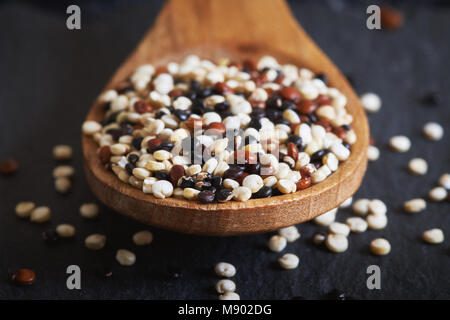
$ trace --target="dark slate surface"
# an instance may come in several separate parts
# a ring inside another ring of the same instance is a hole
[[[373,91],[380,94],[384,102],[381,112],[370,116],[372,132],[382,153],[380,161],[370,164],[364,183],[357,196],[381,198],[389,205],[389,226],[384,230],[350,236],[350,248],[346,253],[336,255],[310,245],[309,239],[319,228],[309,222],[299,226],[302,238],[285,249],[300,256],[300,268],[290,271],[281,270],[275,262],[280,254],[269,252],[265,245],[271,234],[223,238],[190,236],[149,228],[155,235],[154,243],[146,248],[136,248],[131,241],[131,234],[146,227],[103,207],[98,221],[83,221],[77,212],[80,204],[94,199],[84,179],[81,162],[80,125],[91,103],[115,69],[132,49],[151,23],[161,6],[160,2],[135,1],[126,7],[123,1],[115,1],[113,7],[84,3],[82,31],[72,32],[65,28],[65,9],[60,7],[46,8],[21,2],[3,1],[0,5],[0,147],[0,157],[13,154],[21,163],[20,171],[12,178],[0,177],[0,298],[29,299],[215,299],[213,265],[219,261],[231,261],[238,269],[235,279],[240,297],[250,299],[286,299],[299,295],[311,298],[321,298],[332,289],[339,288],[357,299],[450,298],[450,252],[448,239],[442,245],[432,246],[422,243],[420,235],[426,228],[441,227],[450,238],[450,203],[430,204],[425,213],[409,216],[399,210],[404,200],[425,194],[436,182],[441,173],[449,171],[450,95],[448,89],[450,78],[448,71],[450,16],[450,8],[401,3],[407,22],[404,28],[391,33],[368,31],[365,27],[365,7],[362,2],[290,2],[293,11],[304,27],[344,72],[353,73],[357,92]],[[52,145],[65,142],[75,148],[75,156],[71,163],[77,170],[73,191],[69,196],[60,196],[54,191],[51,170],[56,165],[51,155]],[[20,200],[31,200],[40,205],[49,205],[53,210],[52,222],[44,226],[31,224],[14,217],[14,206]],[[70,242],[49,249],[41,239],[41,232],[59,223],[73,223],[77,228],[77,238]],[[22,289],[9,283],[9,275],[19,267],[34,268],[37,274],[36,284]],[[439,142],[426,141],[421,134],[422,125],[429,120],[437,120],[445,126],[447,136]],[[385,144],[393,134],[405,134],[413,139],[413,148],[407,154],[393,154]],[[405,170],[406,162],[414,156],[424,157],[431,165],[426,177],[411,177]],[[84,236],[95,232],[105,233],[108,237],[107,247],[102,252],[91,252],[83,247]],[[80,265],[82,272],[82,290],[70,291],[65,288],[66,268],[70,264]],[[376,237],[386,237],[392,244],[392,253],[385,257],[374,257],[368,251],[369,242]],[[366,287],[366,267],[372,264],[380,265],[382,273],[382,290],[369,291]],[[430,89],[441,91],[444,103],[439,107],[427,108],[417,103],[417,96]],[[137,264],[132,267],[120,267],[114,259],[115,250],[127,247],[137,254]],[[179,280],[169,281],[163,276],[167,267],[179,267],[184,272]],[[113,269],[113,277],[106,280],[96,272],[106,266]],[[349,213],[341,209],[337,219],[343,222]]]

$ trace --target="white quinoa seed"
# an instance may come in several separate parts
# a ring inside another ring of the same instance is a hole
[[[445,173],[440,177],[439,182],[440,186],[448,190],[450,190],[450,175],[449,173]]]
[[[237,293],[233,292],[225,292],[225,293],[219,296],[219,300],[240,300],[240,296]]]
[[[342,201],[341,205],[338,207],[344,209],[350,207],[352,205],[353,199],[352,197],[351,197],[347,199],[343,202]]]
[[[101,234],[92,234],[85,238],[85,247],[91,250],[100,250],[105,246],[106,240],[106,236]]]
[[[250,199],[252,194],[251,190],[249,188],[242,186],[241,186],[234,189],[233,192],[234,199],[235,199],[238,201],[244,202]]]
[[[422,211],[426,209],[426,201],[423,199],[419,198],[415,198],[407,201],[404,203],[404,210],[409,213],[418,212]]]
[[[218,262],[214,268],[216,275],[223,277],[228,277],[226,278],[233,277],[236,273],[236,269],[232,264],[224,262]]]
[[[408,168],[411,173],[418,175],[423,175],[427,173],[428,169],[428,166],[427,161],[421,158],[414,158],[410,160],[408,164]]]
[[[329,211],[315,218],[314,217],[314,221],[317,225],[322,226],[328,226],[333,222],[335,221],[336,213],[337,213],[337,209],[333,209]]]
[[[369,145],[367,151],[367,156],[369,161],[375,161],[379,159],[380,153],[379,149],[375,146],[371,145]]]
[[[33,202],[27,201],[25,202],[21,202],[16,205],[15,210],[16,216],[20,218],[29,218],[31,214],[35,207],[35,205]]]
[[[36,223],[44,223],[50,220],[51,216],[51,211],[49,207],[43,206],[39,206],[41,207],[36,207],[35,209],[31,211],[30,217],[30,221]]]
[[[369,206],[370,200],[365,198],[355,200],[352,207],[354,213],[361,216],[366,216],[369,211]]]
[[[410,149],[411,145],[411,142],[409,138],[405,136],[394,136],[390,139],[390,143],[389,141],[390,146],[394,151],[401,152],[406,152]]]
[[[436,141],[442,139],[444,132],[443,127],[439,124],[435,122],[429,122],[425,124],[423,130],[424,134],[428,139]]]
[[[94,121],[85,121],[82,126],[82,132],[87,135],[93,135],[98,132],[102,129],[102,127],[98,122]]]
[[[263,178],[262,180],[261,176],[255,174],[251,174],[244,178],[242,184],[243,186],[248,188],[250,189],[252,193],[254,193],[260,190],[264,185]]]
[[[348,246],[348,241],[347,237],[341,234],[329,234],[326,239],[325,242],[326,247],[331,251],[337,253],[345,252],[347,250]]]
[[[53,173],[53,175],[52,173],[54,179],[61,178],[70,178],[74,176],[75,170],[73,166],[63,165],[62,165],[54,168]]]
[[[361,94],[360,99],[361,103],[363,107],[367,112],[374,113],[379,111],[381,107],[381,100],[379,96],[377,94],[373,93],[366,93],[362,95]]]
[[[391,246],[389,242],[385,239],[381,238],[377,238],[377,239],[372,240],[370,244],[370,249],[373,254],[378,255],[387,255],[391,250]]]
[[[368,205],[369,213],[375,215],[386,215],[387,209],[387,208],[384,202],[378,199],[373,199],[375,200],[371,200]]]
[[[321,233],[315,233],[313,236],[312,240],[315,245],[321,245],[325,242],[326,238],[326,235],[325,235]]]
[[[348,236],[350,232],[350,227],[345,224],[338,222],[334,222],[329,225],[328,230],[330,233],[337,234],[342,234],[340,235]]]
[[[299,258],[295,254],[289,253],[287,253],[282,256],[282,257],[278,259],[278,261],[280,265],[283,269],[294,269],[298,267],[299,262]]]
[[[360,217],[351,217],[346,220],[346,223],[349,227],[351,232],[360,233],[364,232],[367,230],[368,226],[367,222],[363,219]]]
[[[217,292],[218,293],[222,294],[228,292],[234,292],[236,289],[236,285],[232,280],[226,279],[222,279],[217,282],[215,287]]]
[[[56,232],[58,235],[59,236],[63,238],[69,238],[74,236],[76,231],[74,226],[69,224],[61,224],[56,227]]]
[[[173,184],[168,181],[164,180],[160,180],[153,183],[152,188],[152,193],[156,198],[163,199],[172,195],[173,191]]]
[[[140,231],[135,233],[132,238],[134,243],[139,246],[142,246],[151,244],[153,240],[153,235],[150,231],[144,230],[145,231]]]
[[[133,265],[136,261],[136,257],[134,253],[128,250],[124,249],[119,249],[116,254],[116,259],[119,263],[120,265],[125,266],[129,266]]]
[[[377,215],[371,214],[366,217],[367,224],[368,222],[368,227],[373,230],[378,230],[383,229],[387,226],[388,220],[386,215]]]
[[[93,203],[84,203],[80,208],[80,214],[83,218],[92,219],[96,218],[97,217],[99,212],[99,208],[97,204]]]
[[[70,146],[66,145],[56,145],[53,149],[53,155],[54,159],[59,161],[62,160],[67,160],[71,159],[72,155],[72,149]]]
[[[271,251],[276,252],[281,252],[286,247],[287,243],[286,238],[283,237],[278,235],[275,235],[271,237],[268,243],[268,246]]]
[[[287,242],[293,242],[300,238],[301,236],[296,226],[290,226],[288,227],[282,228],[278,230],[278,234],[283,237],[286,238]]]
[[[62,177],[60,178],[55,179],[55,188],[57,192],[64,194],[64,193],[68,193],[70,190],[72,185],[71,181],[68,178]]]
[[[442,230],[437,228],[433,228],[435,229],[431,229],[424,232],[422,236],[424,241],[431,244],[435,244],[442,243],[444,240],[444,234]]]
[[[443,201],[447,196],[447,190],[442,187],[435,187],[429,191],[428,196],[430,200],[438,202]]]

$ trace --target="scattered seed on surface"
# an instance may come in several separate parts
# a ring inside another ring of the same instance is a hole
[[[106,236],[101,234],[92,234],[85,238],[85,245],[88,249],[93,250],[98,250],[102,249],[105,245],[106,241]]]
[[[30,221],[36,223],[44,223],[50,220],[51,216],[51,211],[49,207],[43,206],[39,206],[41,207],[37,207],[31,212],[30,217]]]
[[[437,228],[436,228],[425,231],[423,234],[423,240],[428,243],[432,244],[436,244],[441,243],[444,241],[444,234],[442,230]]]
[[[56,232],[60,238],[69,238],[74,236],[76,231],[74,226],[69,224],[61,224],[56,227]]]
[[[381,107],[381,100],[380,98],[377,94],[373,93],[366,93],[360,96],[361,103],[364,108],[367,112],[374,113],[379,111]]]
[[[135,233],[133,236],[133,241],[136,245],[140,246],[147,245],[151,244],[153,240],[153,235],[150,231],[144,230],[145,231],[140,231]]]
[[[225,292],[224,294],[220,295],[219,296],[219,300],[240,300],[240,296],[237,293],[233,292]]]
[[[334,222],[330,224],[328,228],[328,231],[334,234],[340,234],[346,236],[348,236],[350,232],[350,229],[348,225],[338,222]]]
[[[21,202],[16,205],[15,210],[16,216],[20,217],[21,218],[29,218],[31,214],[35,207],[35,203],[31,202],[26,201],[28,202]]]
[[[377,238],[377,239],[372,240],[370,244],[370,249],[373,254],[378,255],[387,255],[391,250],[391,246],[389,242],[385,239],[381,238]]]
[[[53,155],[54,159],[59,161],[72,159],[71,158],[72,156],[72,147],[68,145],[56,145],[53,149]]]
[[[290,226],[278,230],[278,234],[283,237],[286,238],[287,242],[293,242],[300,238],[301,236],[296,226]]]
[[[278,261],[281,267],[285,269],[294,269],[298,267],[299,262],[299,258],[295,254],[287,253],[282,256],[282,257],[278,259]]]
[[[364,232],[367,230],[368,226],[367,222],[363,219],[359,217],[351,217],[346,220],[347,227],[348,226],[349,227],[351,232],[360,233]]]
[[[447,190],[442,187],[435,187],[429,191],[428,196],[430,200],[438,202],[445,200],[447,196]]]
[[[367,224],[368,222],[368,227],[373,230],[378,230],[382,229],[386,227],[388,222],[387,216],[383,215],[377,215],[371,214],[366,217]]]
[[[329,211],[315,218],[314,217],[314,221],[317,225],[322,226],[328,226],[333,222],[335,221],[336,213],[337,213],[337,209],[333,209]]]
[[[390,139],[390,146],[394,151],[401,152],[406,152],[410,149],[411,145],[411,142],[409,138],[405,136],[395,136]]]
[[[124,249],[119,249],[116,254],[116,260],[123,266],[130,266],[134,264],[136,260],[136,257],[134,253],[128,250]]]
[[[363,199],[359,199],[354,202],[352,208],[354,213],[361,216],[366,216],[369,211],[369,205],[370,201],[369,199],[361,198]]]
[[[440,186],[448,190],[450,190],[450,175],[449,173],[445,173],[440,177],[439,182]]]
[[[236,273],[236,269],[232,264],[224,262],[219,262],[221,263],[216,264],[215,269],[214,268],[216,274],[219,276],[226,277],[233,277]]]
[[[367,156],[369,161],[375,161],[379,159],[380,153],[379,149],[375,146],[371,145],[369,145],[367,151]]]
[[[217,282],[215,287],[217,292],[222,294],[228,292],[234,292],[236,289],[236,285],[232,280],[226,279],[222,279]]]
[[[331,251],[336,253],[340,253],[346,251],[348,247],[348,240],[346,236],[339,234],[329,234],[326,239],[325,244],[327,248]]]
[[[70,180],[68,178],[63,177],[55,179],[55,188],[57,192],[64,194],[69,192],[71,188],[72,184]]]
[[[422,211],[426,209],[426,201],[423,199],[419,198],[415,198],[405,202],[404,205],[404,210],[409,213],[418,212]]]
[[[423,130],[425,137],[429,138],[428,139],[436,141],[442,139],[444,132],[443,127],[439,124],[435,122],[429,122],[425,124]]]
[[[352,197],[351,197],[347,199],[338,207],[344,209],[350,207],[352,205],[353,199]]]
[[[326,235],[322,233],[318,232],[313,235],[312,242],[316,245],[321,245],[325,242],[326,238]]]
[[[387,209],[387,208],[384,202],[378,199],[373,199],[375,200],[371,200],[368,205],[369,213],[375,215],[386,215]]]
[[[408,168],[411,173],[418,175],[423,175],[427,173],[428,169],[428,165],[426,161],[424,159],[420,158],[414,158],[410,160],[408,164]]]
[[[0,162],[0,173],[4,175],[10,175],[14,174],[17,170],[19,166],[19,162],[16,159],[8,157],[9,158],[2,159]]]
[[[93,203],[84,203],[80,208],[80,213],[82,217],[89,219],[93,219],[97,217],[99,212],[99,208],[97,204]]]
[[[30,269],[20,269],[16,271],[12,277],[12,280],[16,283],[20,285],[30,285],[34,282],[36,277],[34,271]]]
[[[53,177],[54,179],[61,178],[70,178],[74,176],[75,171],[74,167],[66,165],[62,165],[54,168],[53,173]]]
[[[268,246],[271,251],[276,252],[281,252],[286,247],[287,243],[287,241],[285,237],[277,235],[275,235],[271,237],[268,243]]]

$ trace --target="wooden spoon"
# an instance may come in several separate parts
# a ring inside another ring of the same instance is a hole
[[[365,114],[356,95],[342,74],[301,28],[295,20],[285,2],[281,0],[170,0],[162,10],[153,26],[134,51],[113,76],[106,88],[110,88],[130,75],[139,65],[151,63],[157,66],[173,61],[180,61],[190,53],[215,61],[222,57],[240,60],[246,58],[257,59],[264,55],[272,55],[282,63],[289,63],[327,74],[330,85],[339,89],[348,99],[348,112],[354,116],[353,126],[358,140],[352,147],[352,153],[348,160],[340,164],[339,170],[324,181],[304,190],[291,194],[242,202],[231,201],[226,203],[202,204],[177,198],[157,199],[120,181],[114,174],[106,170],[99,160],[97,153],[98,146],[91,137],[83,136],[82,140],[87,180],[94,194],[106,205],[119,212],[150,225],[182,232],[209,235],[232,235],[268,231],[306,221],[336,207],[355,192],[361,183],[367,164],[366,154],[369,138],[369,129]],[[99,103],[95,102],[86,119],[100,121],[105,113]]]

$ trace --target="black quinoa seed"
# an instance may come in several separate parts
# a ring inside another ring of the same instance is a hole
[[[181,182],[179,186],[179,187],[184,189],[185,188],[194,188],[195,186],[195,182],[192,177],[183,177],[181,178]]]
[[[170,181],[170,176],[168,172],[166,171],[157,171],[155,172],[154,172],[153,176],[159,180],[165,180]]]
[[[294,134],[293,134],[289,136],[286,143],[287,145],[290,142],[294,143],[297,147],[301,147],[302,146],[302,142],[303,142],[301,137]]]
[[[272,109],[266,109],[266,114],[267,118],[273,122],[276,122],[277,120],[282,118],[282,114],[280,110],[279,109],[275,109],[271,108]]]
[[[230,167],[229,169],[225,171],[223,175],[223,179],[229,179],[236,180],[240,178],[244,174],[244,170],[238,167]]]
[[[169,142],[162,142],[157,148],[157,150],[162,150],[171,151],[173,149],[174,145],[173,143]]]
[[[229,110],[230,104],[228,101],[223,101],[225,102],[218,103],[214,105],[214,110],[219,113],[224,112]]]
[[[216,193],[216,198],[218,202],[226,202],[230,200],[231,200],[232,196],[232,190],[230,189],[224,188],[220,190]]]
[[[138,160],[139,160],[139,156],[133,153],[128,155],[128,160],[131,164],[135,165]]]
[[[111,135],[114,141],[118,141],[119,139],[122,135],[122,131],[119,129],[110,129],[106,131],[106,135],[107,134]]]
[[[245,171],[250,174],[258,174],[259,176],[260,172],[261,166],[260,162],[258,162],[254,164],[247,164],[245,167]]]
[[[255,128],[256,130],[260,130],[262,126],[260,122],[260,119],[258,118],[252,118],[248,126],[252,128]]]
[[[280,96],[276,94],[272,94],[266,101],[266,107],[268,108],[277,109],[281,107],[282,105],[282,100]]]
[[[254,193],[252,197],[255,198],[267,198],[272,196],[272,188],[271,188],[267,186],[263,186],[262,188],[255,193]]]
[[[321,149],[312,154],[310,160],[312,162],[322,162],[322,158],[331,151],[327,150],[329,149]]]
[[[219,176],[212,176],[210,180],[212,186],[216,188],[218,190],[222,188],[222,178]]]
[[[135,165],[131,163],[127,163],[125,166],[125,168],[128,173],[128,174],[132,175],[134,173],[132,173],[134,168],[136,168],[136,166]]]
[[[180,110],[175,110],[174,114],[180,121],[184,121],[187,120],[190,114],[188,111]]]
[[[280,109],[283,110],[283,111],[288,109],[293,110],[297,107],[296,106],[293,102],[285,100],[284,100],[281,105]]]
[[[205,107],[204,103],[202,99],[196,99],[192,101],[191,112],[198,115],[202,115],[205,111]]]
[[[142,137],[137,137],[133,139],[132,142],[133,147],[137,150],[140,150],[141,148],[141,146],[143,139]]]
[[[202,203],[209,203],[213,202],[215,198],[215,194],[209,190],[203,190],[198,194],[197,199]]]

